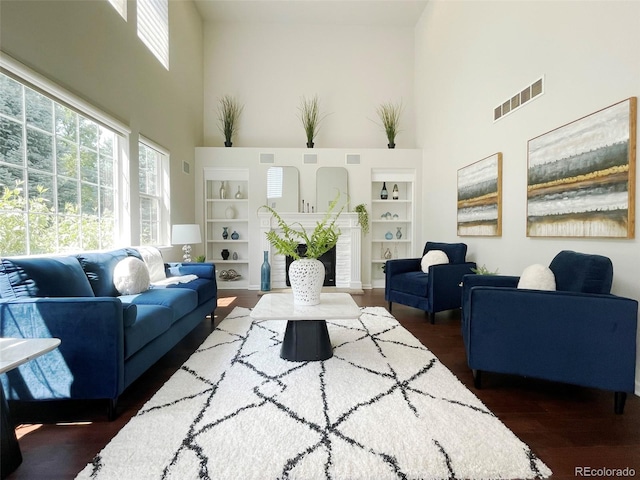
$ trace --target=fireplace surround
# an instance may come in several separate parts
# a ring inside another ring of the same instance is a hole
[[[336,222],[341,232],[335,248],[336,257],[335,264],[335,287],[342,288],[362,289],[361,272],[361,229],[357,219],[357,214],[349,212],[340,215]],[[286,257],[276,253],[266,238],[266,233],[273,229],[278,229],[277,221],[268,213],[259,212],[260,234],[263,250],[270,252],[271,264],[271,280],[272,288],[286,288]],[[288,224],[299,223],[310,233],[318,222],[322,220],[325,214],[321,213],[280,213],[281,218]]]
[[[336,261],[336,249],[334,246],[332,249],[322,255],[318,258],[323,264],[325,268],[325,275],[323,283],[323,286],[336,286],[335,274],[336,268],[335,269]],[[286,285],[290,287],[289,273],[288,273],[290,264],[294,261],[293,257],[286,256],[285,264],[286,280]],[[306,250],[306,244],[299,244],[297,250],[299,255],[303,257]]]

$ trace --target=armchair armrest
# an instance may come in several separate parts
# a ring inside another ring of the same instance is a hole
[[[397,259],[387,260],[385,268],[386,277],[392,276],[397,274],[421,270],[421,258],[403,258],[401,259]]]
[[[391,286],[391,282],[390,280],[392,276],[403,273],[421,270],[421,258],[405,258],[401,259],[396,259],[388,260],[385,264],[385,298],[389,298],[389,294]]]
[[[516,288],[519,281],[520,276],[494,275],[469,274],[464,276],[462,280],[462,320],[463,326],[468,320],[468,316],[470,292],[471,289],[478,286],[505,287],[509,287]]]
[[[123,306],[120,299],[112,297],[74,297],[70,298],[25,298],[0,300],[0,335],[6,337],[29,338],[60,338],[61,342],[59,348],[2,376],[2,382],[7,384],[8,399],[23,400],[69,398],[116,398],[124,390],[124,333]]]
[[[177,262],[175,263],[165,263],[165,270],[167,277],[189,275],[196,275],[200,278],[209,279],[215,279],[215,264],[206,262],[204,263],[187,263]]]
[[[471,268],[476,268],[476,262],[467,262],[458,264],[448,264],[434,265],[429,268],[429,295],[432,300],[434,311],[438,311],[447,310],[460,307],[461,303],[461,288],[460,284],[463,278],[472,272]]]
[[[635,382],[636,340],[638,301],[613,295],[487,287],[477,286],[470,290],[468,322],[463,326],[469,366],[474,369],[529,376],[615,391],[633,391]]]

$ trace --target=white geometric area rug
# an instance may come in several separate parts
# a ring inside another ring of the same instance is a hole
[[[365,307],[359,320],[327,321],[335,356],[323,362],[289,362],[278,357],[286,321],[252,322],[249,309],[236,307],[185,363],[76,478],[79,479],[206,479],[229,480],[312,479],[369,480],[400,479],[514,479],[547,478],[552,471],[522,442],[424,346],[382,307]]]

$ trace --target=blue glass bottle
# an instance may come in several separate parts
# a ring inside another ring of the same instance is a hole
[[[268,256],[269,252],[264,250],[264,259],[263,263],[261,267],[261,291],[271,291],[270,275],[271,277],[270,265],[268,260]]]

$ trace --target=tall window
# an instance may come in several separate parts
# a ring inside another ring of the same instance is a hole
[[[138,36],[168,71],[169,68],[169,23],[168,0],[138,0],[137,5],[137,30]]]
[[[164,199],[165,195],[168,195],[166,182],[164,179],[168,164],[168,155],[157,146],[151,146],[149,140],[144,140],[139,143],[139,184],[140,206],[140,245],[160,245],[164,243],[166,235],[164,226],[167,215]]]
[[[3,255],[33,254],[113,247],[118,234],[117,211],[117,184],[116,180],[118,135],[90,118],[0,72],[0,250]]]

